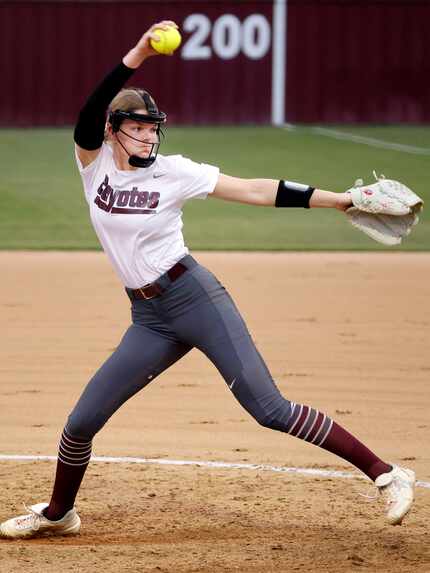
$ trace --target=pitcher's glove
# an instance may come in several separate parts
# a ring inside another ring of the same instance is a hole
[[[354,187],[346,191],[351,194],[352,206],[345,211],[350,223],[373,239],[386,245],[393,245],[400,244],[403,238],[411,233],[411,228],[419,222],[418,214],[423,208],[423,200],[402,183],[394,180],[386,179],[382,174],[379,178],[374,171],[376,183],[365,187],[361,179],[356,181]]]

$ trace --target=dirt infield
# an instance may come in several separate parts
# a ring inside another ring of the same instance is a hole
[[[381,502],[368,503],[359,493],[370,493],[370,482],[358,479],[325,478],[256,470],[103,463],[91,463],[77,502],[84,526],[79,537],[34,539],[26,542],[0,541],[0,572],[95,572],[212,573],[236,571],[254,573],[302,571],[339,573],[353,571],[401,573],[430,573],[430,488],[418,487],[416,504],[402,527],[385,526]],[[196,258],[215,272],[232,294],[284,395],[326,411],[384,458],[414,467],[420,481],[430,482],[430,349],[430,254],[293,253],[265,254],[237,253],[199,253]],[[0,454],[55,454],[58,437],[67,415],[89,377],[114,348],[129,322],[129,302],[103,254],[97,253],[0,253],[2,276],[0,309],[2,326],[0,404],[1,419]],[[225,461],[355,471],[342,460],[293,438],[259,427],[236,403],[215,368],[195,350],[126,405],[94,440],[94,455]],[[0,461],[0,520],[22,511],[22,504],[48,500],[55,466],[53,462]]]

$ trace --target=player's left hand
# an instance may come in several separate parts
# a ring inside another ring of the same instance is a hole
[[[336,196],[336,201],[335,208],[341,211],[345,212],[349,208],[353,206],[351,196],[349,192],[345,192],[343,193],[337,193]]]
[[[378,182],[365,187],[362,180],[357,180],[354,187],[348,190],[353,205],[345,211],[350,223],[357,228],[375,240],[387,245],[393,245],[400,244],[403,238],[410,234],[412,227],[419,222],[418,213],[422,210],[423,200],[406,186],[398,181],[387,179],[382,176],[378,177],[374,174]]]

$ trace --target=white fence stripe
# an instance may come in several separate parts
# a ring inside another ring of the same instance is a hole
[[[256,470],[284,473],[290,473],[322,477],[326,477],[350,479],[368,479],[360,474],[355,474],[343,471],[329,470],[310,468],[274,466],[265,464],[251,464],[197,460],[178,460],[159,458],[154,459],[148,458],[124,457],[92,456],[90,461],[95,462],[120,463],[151,464],[160,465],[185,466],[195,466],[224,469],[233,469]],[[12,455],[0,454],[0,461],[56,461],[57,456],[35,455]],[[417,481],[417,486],[430,489],[430,482],[421,481]]]

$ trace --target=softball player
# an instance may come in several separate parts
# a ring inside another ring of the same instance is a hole
[[[215,277],[189,254],[182,236],[182,206],[190,199],[211,197],[250,204],[283,207],[332,207],[343,211],[352,203],[348,193],[334,193],[291,182],[266,179],[242,179],[221,174],[216,166],[196,163],[181,156],[158,156],[160,130],[167,117],[144,90],[122,88],[144,60],[155,54],[149,42],[156,27],[165,29],[174,22],[164,21],[151,27],[90,96],[80,113],[75,130],[76,158],[95,231],[107,255],[124,284],[131,302],[132,322],[116,350],[92,378],[70,415],[61,436],[54,487],[50,503],[39,503],[28,508],[28,513],[0,524],[0,535],[11,538],[26,538],[45,532],[61,535],[78,533],[81,521],[74,507],[74,501],[90,459],[93,437],[121,405],[194,347],[204,352],[217,368],[237,400],[259,424],[312,443],[341,457],[358,468],[372,480],[388,502],[387,521],[392,524],[399,524],[413,503],[415,476],[414,471],[387,464],[323,412],[303,404],[293,403],[281,395],[255,345],[239,312],[228,293]]]

